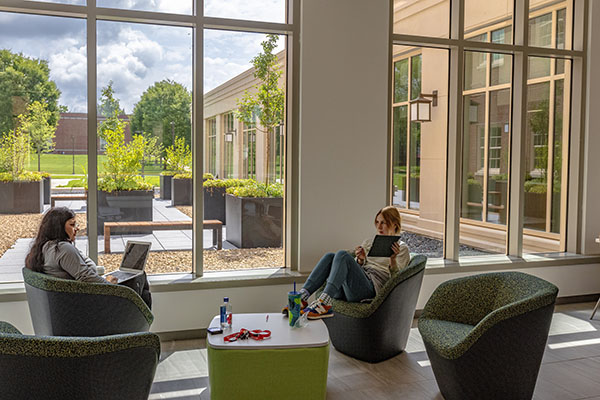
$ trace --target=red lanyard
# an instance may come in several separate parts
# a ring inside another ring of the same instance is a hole
[[[258,329],[250,331],[246,329],[242,328],[239,332],[233,333],[224,337],[224,342],[234,342],[238,340],[244,340],[248,338],[251,338],[255,340],[263,340],[271,338],[271,330],[260,330]]]

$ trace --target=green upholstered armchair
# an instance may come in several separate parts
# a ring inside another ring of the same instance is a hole
[[[8,400],[52,399],[89,400],[117,399],[140,400],[148,398],[160,354],[160,342],[157,335],[149,332],[99,337],[44,337],[23,335],[11,324],[0,321],[0,382],[3,382],[1,397]]]
[[[133,290],[125,286],[99,283],[91,283],[62,279],[22,268],[30,312],[34,329],[36,335],[63,336],[101,336],[126,333],[148,331],[153,321],[153,314],[137,293]]]
[[[407,266],[392,276],[372,301],[368,303],[352,303],[340,300],[333,300],[334,317],[323,319],[329,331],[331,342],[338,351],[357,359],[373,363],[388,359],[403,351],[407,342],[424,273],[427,258],[422,255],[415,255]]]
[[[545,280],[521,272],[505,272],[476,275],[447,281],[438,286],[424,308],[418,326],[440,390],[445,399],[531,399],[535,386],[547,339],[558,288]]]

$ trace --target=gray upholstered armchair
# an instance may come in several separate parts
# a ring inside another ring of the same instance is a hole
[[[36,335],[67,336],[102,336],[106,335],[148,331],[153,321],[153,315],[151,311],[135,291],[125,286],[99,283],[89,283],[57,278],[23,268],[23,274],[30,312],[34,329]]]
[[[414,315],[415,309],[423,278],[427,257],[420,255],[415,255],[406,267],[392,276],[372,301],[368,303],[354,303],[338,300],[333,301],[334,317],[323,319],[329,331],[331,342],[337,350],[352,357],[369,362],[379,362],[395,356],[405,349]]]
[[[476,275],[447,281],[438,286],[425,306],[418,325],[435,376],[442,395],[448,400],[489,399],[531,399],[535,386],[547,339],[558,288],[545,280],[519,272],[505,272]]]
[[[140,400],[148,398],[160,354],[160,341],[157,335],[149,332],[99,337],[43,337],[22,335],[15,327],[6,322],[0,322],[0,382],[3,382],[1,397],[8,400],[52,399],[93,400],[116,399]]]

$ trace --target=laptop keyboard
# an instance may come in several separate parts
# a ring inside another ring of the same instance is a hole
[[[137,275],[136,274],[120,271],[118,270],[111,273],[109,274],[115,277],[120,281],[127,279],[135,275]]]

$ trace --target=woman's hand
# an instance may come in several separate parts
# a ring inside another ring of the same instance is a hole
[[[400,246],[396,241],[394,244],[393,242],[392,249],[393,253],[391,257],[390,258],[390,269],[398,269],[396,257],[399,253],[400,251]]]
[[[115,284],[119,283],[118,282],[118,278],[115,277],[111,275],[109,275],[104,278],[110,283]]]
[[[365,265],[364,264],[366,257],[365,249],[361,246],[357,246],[355,249],[355,254],[357,262],[361,265]]]

